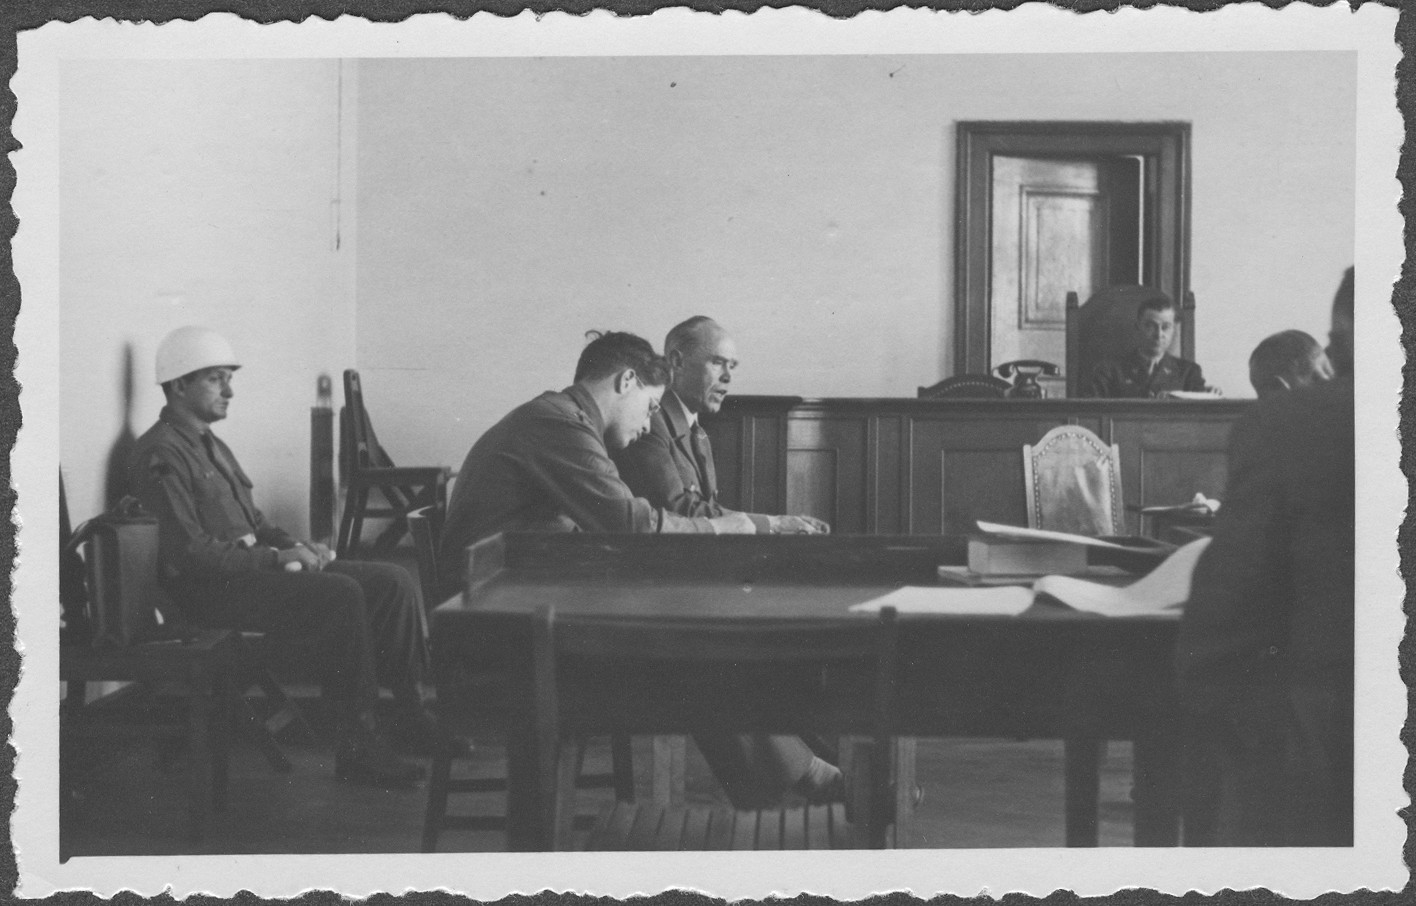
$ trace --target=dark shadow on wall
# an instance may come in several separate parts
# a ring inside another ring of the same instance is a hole
[[[105,509],[112,509],[122,497],[128,493],[128,460],[136,441],[131,423],[134,398],[133,346],[128,342],[124,347],[121,381],[123,416],[123,423],[118,435],[110,448],[107,459],[105,479]]]

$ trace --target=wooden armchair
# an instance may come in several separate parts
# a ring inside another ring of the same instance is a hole
[[[628,617],[560,620],[552,608],[541,608],[532,618],[534,714],[540,790],[553,792],[540,806],[543,849],[573,848],[574,783],[581,751],[576,741],[589,733],[734,733],[751,732],[857,734],[872,737],[874,744],[860,766],[867,781],[852,801],[852,823],[841,804],[743,811],[704,807],[672,808],[662,803],[615,803],[589,835],[589,849],[819,849],[885,845],[893,809],[887,756],[893,727],[897,629],[894,609],[886,608],[874,623],[854,617],[824,624],[759,618],[730,622]]]
[[[84,546],[87,593],[95,628],[94,643],[60,644],[60,680],[68,685],[61,704],[60,777],[63,791],[72,787],[76,748],[99,738],[120,738],[184,740],[193,762],[188,771],[188,834],[193,840],[203,837],[209,806],[221,811],[226,803],[230,719],[234,705],[239,636],[231,630],[202,630],[160,621],[158,601],[165,601],[157,585],[157,526],[155,521],[80,526],[78,537]],[[185,701],[185,719],[167,720],[162,709],[126,707],[150,702],[157,694]],[[128,683],[115,692],[88,702],[88,683]]]
[[[1051,429],[1034,445],[1024,445],[1024,472],[1029,527],[1094,536],[1123,534],[1126,528],[1121,493],[1119,446],[1105,444],[1088,429],[1074,425],[1064,425]]]
[[[397,467],[378,441],[364,403],[360,376],[354,369],[344,371],[345,406],[341,413],[341,470],[347,490],[336,547],[339,558],[357,559],[361,556],[362,534],[365,520],[374,519],[388,522],[368,552],[375,556],[388,554],[408,532],[407,515],[424,506],[443,506],[450,469],[442,466]],[[384,506],[370,506],[370,495],[374,491],[384,500]]]
[[[1140,303],[1157,298],[1169,300],[1169,296],[1159,290],[1142,286],[1124,285],[1103,288],[1092,295],[1085,304],[1079,304],[1078,293],[1068,292],[1066,296],[1066,373],[1067,395],[1071,399],[1080,396],[1093,371],[1101,361],[1128,356],[1136,347],[1135,323]],[[1176,308],[1178,350],[1173,344],[1171,352],[1191,361],[1194,357],[1194,318],[1195,302],[1193,292],[1186,291],[1182,304]]]
[[[429,784],[421,848],[423,852],[435,852],[444,830],[506,831],[505,814],[449,814],[449,799],[453,794],[506,793],[508,781],[504,773],[477,777],[452,777],[453,754],[445,749],[435,753]],[[498,722],[468,716],[466,697],[494,696],[504,691],[505,678],[490,672],[481,676],[461,657],[457,665],[447,665],[440,649],[435,650],[435,665],[442,663],[444,676],[457,676],[456,683],[438,683],[440,698],[439,717],[444,726],[469,735],[495,728]],[[444,575],[438,560],[444,511],[440,506],[428,506],[407,514],[416,552],[420,583],[425,608],[432,609],[456,592],[460,581]],[[633,784],[630,739],[626,736],[611,738],[612,766],[610,773],[583,773],[575,781],[584,788],[614,789],[617,798],[633,799]],[[590,815],[579,826],[588,827]]]

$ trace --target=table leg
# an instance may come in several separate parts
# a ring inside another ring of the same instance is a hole
[[[894,741],[894,823],[893,838],[890,845],[894,848],[908,848],[915,844],[916,837],[916,814],[919,803],[919,792],[916,769],[917,740],[912,737],[897,737]]]
[[[685,800],[686,737],[679,735],[635,736],[632,743],[636,801],[648,801],[668,807],[682,807]]]
[[[1069,738],[1064,740],[1065,845],[1069,847],[1096,847],[1098,843],[1098,802],[1100,790],[1099,773],[1104,741],[1092,738]]]
[[[1160,731],[1139,737],[1134,742],[1134,777],[1132,794],[1134,805],[1134,841],[1136,846],[1177,846],[1179,842],[1179,822],[1182,779],[1179,740],[1174,733]]]
[[[544,849],[540,836],[539,822],[540,794],[538,788],[539,749],[533,729],[530,725],[507,730],[506,738],[507,760],[507,849],[514,852],[532,852]]]

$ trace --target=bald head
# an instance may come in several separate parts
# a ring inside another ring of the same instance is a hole
[[[727,394],[733,371],[737,367],[736,348],[732,339],[723,328],[707,316],[695,316],[680,323],[670,330],[665,340],[665,356],[672,370],[671,386],[690,412],[701,414],[718,412]]]
[[[1321,346],[1316,339],[1301,330],[1288,330],[1268,336],[1256,346],[1249,360],[1250,380],[1258,396],[1262,398],[1289,390],[1297,389],[1332,377],[1332,368]]]

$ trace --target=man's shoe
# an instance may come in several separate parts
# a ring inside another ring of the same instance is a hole
[[[390,736],[397,751],[407,754],[426,757],[443,754],[453,757],[464,757],[471,754],[472,746],[467,740],[454,736],[445,730],[435,717],[420,707],[414,712],[402,714],[394,723],[394,729]]]
[[[369,733],[358,739],[345,739],[337,745],[335,755],[335,774],[338,779],[361,784],[386,788],[409,788],[425,777],[424,767],[399,759],[383,741]]]

